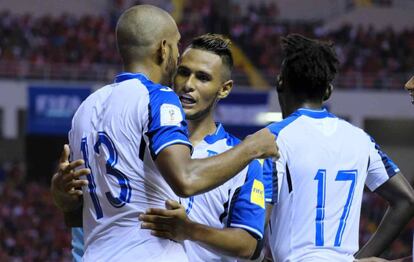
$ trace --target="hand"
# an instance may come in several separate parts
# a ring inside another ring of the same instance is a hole
[[[354,260],[354,262],[385,262],[389,261],[381,258],[375,257],[368,257],[370,258],[366,258],[358,259]]]
[[[412,77],[411,78],[411,79],[405,83],[405,87],[407,90],[411,90],[414,89],[414,76]]]
[[[64,145],[64,147],[60,159],[57,172],[53,175],[51,183],[51,190],[53,198],[55,203],[62,211],[66,212],[71,210],[74,202],[79,202],[82,192],[81,187],[88,185],[88,181],[84,179],[79,179],[80,176],[84,176],[90,174],[90,170],[88,168],[76,169],[81,166],[85,164],[83,160],[77,160],[69,163],[69,158],[70,150],[68,145]]]
[[[279,150],[275,140],[276,140],[276,136],[270,132],[271,131],[267,128],[263,128],[255,133],[246,137],[245,141],[251,144],[255,151],[256,150],[258,155],[257,158],[262,158],[275,157],[276,159],[280,157],[279,152]]]
[[[176,201],[170,200],[166,200],[166,209],[152,208],[148,209],[146,213],[139,215],[139,220],[142,221],[141,228],[151,230],[151,234],[158,237],[163,238],[174,240],[179,242],[185,240],[189,238],[189,234],[192,222],[188,218],[186,214],[185,208]]]

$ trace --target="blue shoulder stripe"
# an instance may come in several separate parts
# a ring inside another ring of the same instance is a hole
[[[278,136],[281,131],[282,130],[302,115],[297,111],[296,111],[288,117],[281,121],[276,123],[273,123],[267,126],[267,127],[271,132],[277,136]]]
[[[380,147],[375,141],[372,137],[370,137],[371,141],[375,144],[375,149],[377,150],[386,169],[388,176],[391,177],[397,174],[400,170],[399,168],[386,153],[382,151]]]

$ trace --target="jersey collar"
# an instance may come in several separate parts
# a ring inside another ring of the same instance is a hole
[[[141,73],[134,73],[126,72],[122,72],[116,76],[114,82],[117,83],[127,80],[133,79],[137,79],[142,80],[142,79],[149,80],[149,79],[145,74]]]
[[[332,118],[337,117],[336,116],[327,111],[326,108],[320,109],[319,110],[317,109],[299,108],[295,113],[295,114],[308,116],[309,117],[319,119],[321,118],[332,117]]]
[[[212,134],[206,136],[204,139],[208,144],[212,144],[218,141],[219,140],[226,138],[227,134],[227,133],[221,123],[216,123],[216,132]]]

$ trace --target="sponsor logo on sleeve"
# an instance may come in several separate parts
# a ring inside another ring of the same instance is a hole
[[[180,110],[176,105],[170,104],[162,104],[160,110],[160,125],[163,126],[179,126],[181,125],[181,121],[183,121],[183,117]]]
[[[259,206],[263,208],[265,208],[265,207],[264,186],[262,182],[258,180],[255,179],[253,183],[253,185],[251,193],[250,202]]]

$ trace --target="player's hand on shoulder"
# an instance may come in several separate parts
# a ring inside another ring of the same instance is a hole
[[[166,209],[156,208],[151,208],[147,210],[145,214],[139,215],[139,220],[142,221],[141,228],[151,230],[151,234],[158,237],[163,238],[169,239],[177,241],[181,241],[185,240],[189,238],[188,232],[191,222],[188,218],[184,206],[180,205],[177,201],[171,200],[166,200]]]
[[[388,262],[388,260],[376,257],[370,257],[368,258],[356,259],[355,262]]]
[[[51,186],[51,191],[56,204],[59,208],[65,211],[66,209],[63,198],[77,200],[82,196],[82,192],[81,187],[88,185],[88,181],[85,179],[80,179],[80,177],[90,174],[90,170],[86,168],[77,169],[84,164],[84,160],[78,160],[69,162],[69,158],[70,150],[68,145],[64,145],[64,148],[61,155],[57,171],[52,177]]]
[[[272,157],[279,158],[279,151],[278,147],[276,143],[276,137],[268,128],[264,128],[246,137],[245,142],[248,142],[250,146],[254,148],[257,152],[258,156],[257,158],[265,158]]]

